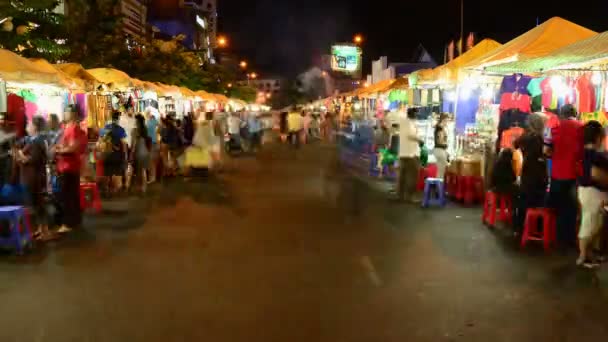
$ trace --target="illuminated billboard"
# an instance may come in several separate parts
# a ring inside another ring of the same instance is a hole
[[[332,70],[349,74],[355,74],[360,72],[362,64],[361,57],[362,53],[360,48],[356,46],[350,45],[334,45],[331,49],[331,66]]]

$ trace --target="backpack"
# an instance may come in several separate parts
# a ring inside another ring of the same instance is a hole
[[[115,128],[113,124],[112,127],[97,141],[96,148],[98,152],[100,152],[99,158],[102,160],[106,159],[111,153],[115,151],[115,145],[117,145],[113,133]],[[118,145],[121,144],[119,140]]]

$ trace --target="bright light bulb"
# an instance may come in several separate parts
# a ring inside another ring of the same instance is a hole
[[[592,84],[597,86],[601,84],[603,79],[602,80],[602,76],[600,72],[594,72],[591,78]]]
[[[493,98],[494,94],[493,90],[491,87],[487,87],[483,89],[482,93],[482,97],[487,100],[489,100]]]
[[[463,87],[460,93],[460,95],[461,99],[466,100],[470,98],[471,94],[471,89],[467,87]]]
[[[566,94],[568,90],[568,88],[561,76],[553,76],[550,81],[550,84],[554,92],[555,92],[559,95],[557,96],[562,96]]]
[[[456,100],[456,93],[454,91],[451,91],[447,92],[445,96],[448,101],[452,102]]]

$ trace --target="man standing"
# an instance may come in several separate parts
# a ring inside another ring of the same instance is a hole
[[[416,117],[416,111],[410,110],[405,117],[403,114],[399,120],[399,173],[397,189],[398,199],[413,203],[416,189],[416,185],[420,166],[420,145],[422,141],[418,136],[417,129],[414,121]]]
[[[60,225],[59,233],[66,233],[80,226],[82,221],[82,212],[80,206],[79,186],[80,182],[81,156],[86,150],[86,136],[79,126],[77,112],[65,112],[66,123],[64,130],[55,148],[55,152],[57,160],[57,168],[59,191],[59,220]]]
[[[235,147],[237,146],[242,149],[240,132],[241,134],[242,122],[238,113],[231,113],[227,119],[227,127],[231,142]]]
[[[249,133],[250,141],[250,147],[252,152],[260,148],[261,142],[261,130],[262,130],[260,121],[257,113],[249,112],[247,119],[247,125]]]
[[[549,201],[552,207],[556,209],[557,219],[557,240],[561,247],[574,247],[576,243],[576,231],[577,209],[578,205],[576,195],[577,168],[581,165],[583,151],[582,124],[576,120],[576,111],[572,105],[565,105],[561,111],[559,125],[545,132],[545,153],[552,158],[550,193]]]

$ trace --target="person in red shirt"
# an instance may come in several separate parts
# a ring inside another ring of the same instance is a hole
[[[550,192],[549,201],[550,205],[556,209],[557,219],[557,241],[563,247],[576,246],[576,223],[577,215],[576,182],[579,168],[581,164],[583,151],[583,126],[576,118],[576,111],[572,105],[566,105],[562,108],[559,125],[547,130],[545,134],[545,153],[552,159]]]
[[[86,149],[86,136],[78,124],[78,112],[65,112],[66,123],[62,134],[58,142],[55,146],[57,176],[59,188],[58,200],[59,204],[59,222],[60,226],[59,233],[65,233],[79,227],[82,221],[82,211],[80,207],[80,202],[79,193],[81,164],[82,160],[81,156]]]

